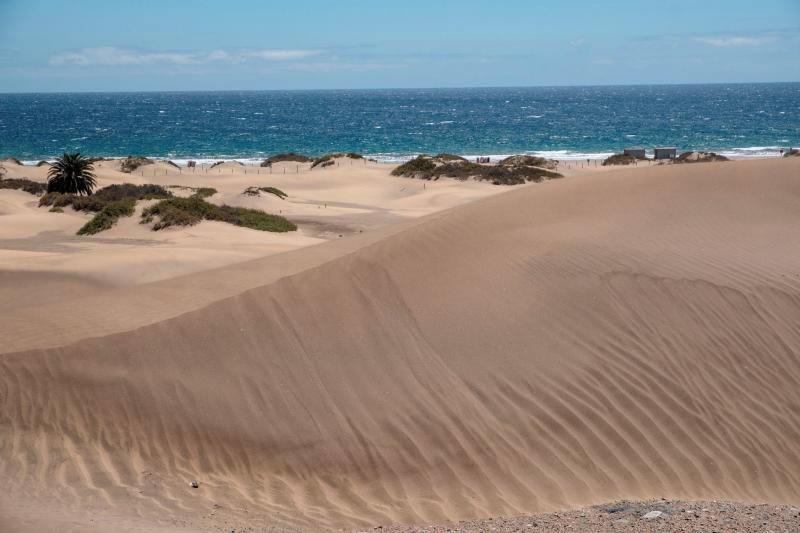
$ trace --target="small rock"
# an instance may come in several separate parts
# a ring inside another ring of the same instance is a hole
[[[190,482],[190,486],[193,488],[197,488],[199,487],[199,483],[195,480],[193,480]]]
[[[654,510],[649,512],[642,517],[645,519],[649,519],[647,520],[659,518],[662,514],[662,513],[663,512]]]

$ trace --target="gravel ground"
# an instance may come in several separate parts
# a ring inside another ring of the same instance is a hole
[[[469,532],[582,531],[599,532],[603,531],[670,532],[800,532],[800,507],[720,502],[693,502],[662,500],[640,502],[624,501],[573,511],[531,516],[504,518],[494,518],[466,521],[454,524],[422,527],[404,526],[375,527],[371,531],[398,533],[427,532]]]

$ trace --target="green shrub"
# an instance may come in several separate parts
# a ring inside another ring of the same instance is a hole
[[[172,197],[171,193],[159,185],[148,184],[140,185],[126,183],[112,185],[99,190],[92,196],[82,196],[52,192],[45,193],[40,199],[39,206],[51,206],[50,212],[63,212],[64,207],[71,206],[75,211],[94,212],[98,214],[78,231],[78,235],[91,235],[110,228],[114,225],[120,216],[132,216],[136,200],[149,199],[162,199]]]
[[[187,198],[172,197],[161,201],[145,209],[142,213],[142,223],[146,224],[152,222],[157,218],[153,227],[155,231],[173,226],[192,226],[203,220],[221,221],[235,225],[263,231],[282,232],[293,231],[297,229],[296,225],[282,217],[265,213],[259,210],[228,206],[217,206],[207,202],[198,196],[194,195]]]
[[[399,166],[392,171],[391,174],[397,176],[403,176],[412,177],[419,173],[426,174],[436,170],[436,165],[430,157],[425,155],[421,155]]]
[[[252,186],[245,189],[242,194],[249,196],[260,196],[260,192],[265,192],[276,196],[283,200],[289,196],[281,190],[274,187],[258,187]]]
[[[223,205],[219,208],[223,215],[221,220],[239,226],[261,231],[280,232],[288,232],[297,230],[297,226],[283,217],[266,213],[260,210]]]
[[[260,190],[267,193],[272,194],[278,197],[283,200],[288,196],[286,193],[281,190],[274,187],[269,186],[267,187],[262,187]]]
[[[205,198],[210,197],[214,195],[218,192],[215,188],[207,187],[201,187],[197,188],[193,188],[195,195],[201,198]]]
[[[187,190],[192,191],[192,195],[198,196],[201,198],[206,198],[212,196],[218,192],[215,188],[207,187],[193,187],[178,185],[171,185],[168,187],[172,189],[176,189]]]
[[[615,154],[602,161],[602,166],[623,165],[628,165],[635,164],[637,160],[632,156],[625,154]]]
[[[140,167],[146,165],[154,164],[153,160],[145,157],[137,156],[129,156],[122,160],[120,164],[120,168],[121,172],[127,173],[131,173]]]
[[[392,171],[392,175],[436,180],[442,177],[448,177],[460,180],[466,180],[470,178],[481,181],[489,181],[498,185],[514,185],[532,181],[536,182],[560,177],[562,175],[537,166],[530,166],[525,163],[544,164],[547,160],[530,156],[518,156],[514,159],[504,161],[512,164],[482,165],[471,162],[457,156],[449,157],[446,153],[434,158],[422,155],[398,167]]]
[[[467,159],[457,155],[446,153],[441,153],[437,155],[436,154],[435,158],[445,162],[450,161],[462,161],[466,162]]]
[[[49,206],[60,207],[71,206],[74,195],[72,195],[54,192],[47,192],[39,199],[39,207]]]
[[[556,162],[552,160],[541,157],[528,155],[514,155],[504,159],[498,164],[505,166],[527,166],[538,167],[552,170],[556,168]]]
[[[111,202],[106,205],[88,222],[76,233],[79,235],[92,235],[110,229],[118,220],[121,216],[132,216],[135,210],[135,200],[131,198],[124,199]]]
[[[347,153],[337,153],[327,154],[319,157],[313,160],[311,167],[312,169],[318,166],[323,167],[331,166],[335,163],[334,159],[341,158],[359,159],[363,159],[363,155],[353,152]]]
[[[10,178],[6,179],[0,179],[0,189],[6,189],[21,190],[33,195],[42,195],[47,189],[47,185],[44,183],[33,181],[26,178]]]
[[[333,157],[332,153],[327,155],[321,156],[315,159],[314,160],[311,166],[312,169],[318,166],[324,167],[329,166],[334,164]]]
[[[152,184],[138,185],[126,183],[111,185],[101,189],[91,196],[80,196],[72,194],[66,194],[55,192],[48,192],[40,198],[39,206],[63,207],[70,206],[77,211],[99,212],[109,203],[127,199],[137,200],[152,199],[161,199],[171,197],[171,193],[161,186]]]
[[[306,155],[299,154],[292,152],[277,154],[270,156],[261,163],[261,167],[268,167],[277,162],[295,162],[304,163],[311,162],[314,160]]]
[[[171,196],[170,192],[160,185],[151,184],[137,185],[129,183],[115,184],[97,190],[93,196],[106,202],[116,201],[127,198],[132,198],[137,200],[154,199],[163,199]]]
[[[110,202],[106,200],[92,196],[72,196],[71,203],[72,208],[77,211],[98,212],[102,210]]]

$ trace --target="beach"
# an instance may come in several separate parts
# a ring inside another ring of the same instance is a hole
[[[560,512],[570,520],[606,517],[599,510],[575,511],[620,501],[650,502],[623,509],[631,531],[665,497],[663,521],[696,511],[708,527],[733,525],[708,519],[710,510],[673,500],[743,502],[735,516],[757,513],[748,504],[771,504],[771,515],[756,527],[736,522],[741,530],[757,530],[766,523],[791,531],[800,501],[800,359],[800,249],[795,231],[800,213],[800,158],[626,167],[560,168],[565,177],[517,186],[453,179],[424,180],[390,175],[393,165],[342,157],[326,168],[284,162],[268,168],[225,163],[205,171],[157,163],[125,175],[114,160],[96,163],[99,187],[122,182],[171,186],[175,195],[213,186],[210,202],[263,209],[297,222],[297,232],[268,233],[211,221],[158,231],[139,223],[143,200],[135,215],[94,236],[75,236],[90,214],[38,208],[38,198],[20,190],[0,190],[0,393],[4,401],[0,421],[0,521],[14,531],[218,531],[345,530],[442,525],[471,520],[468,530],[485,528],[487,519]],[[3,163],[8,176],[43,181],[48,168]],[[289,196],[241,194],[250,186],[276,186]],[[555,530],[560,516],[539,519],[541,530]]]

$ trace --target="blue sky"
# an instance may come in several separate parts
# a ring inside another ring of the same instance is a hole
[[[316,0],[266,1],[245,0],[209,1],[147,0],[0,0],[0,92],[63,91],[296,89],[562,85],[800,81],[800,0],[664,0],[657,2],[629,0],[583,1],[464,0],[340,1]]]

